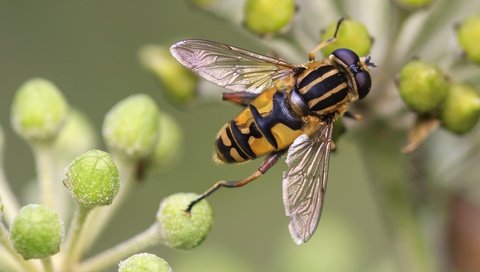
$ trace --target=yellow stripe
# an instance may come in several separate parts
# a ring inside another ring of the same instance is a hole
[[[300,82],[312,72],[316,70],[321,67],[329,65],[326,61],[316,61],[314,62],[308,63],[306,68],[308,68],[297,78],[297,82]]]
[[[303,94],[307,93],[312,87],[321,82],[327,78],[339,72],[337,69],[332,69],[332,70],[326,73],[320,77],[314,80],[299,90],[300,93]]]
[[[329,113],[336,112],[342,115],[344,110],[339,110],[340,108],[345,106],[349,101],[350,100],[350,96],[347,95],[344,99],[336,104],[331,106],[324,109],[319,112],[315,112],[320,116],[325,115]]]
[[[223,144],[227,147],[233,146],[232,145],[231,140],[229,138],[227,134],[225,129],[222,129],[220,135],[221,140]]]
[[[327,92],[323,95],[314,99],[313,99],[308,102],[309,108],[311,108],[315,106],[319,101],[323,100],[349,86],[344,82],[343,82],[333,89]]]
[[[238,152],[235,148],[231,148],[230,151],[230,156],[237,162],[242,162],[246,160],[242,157],[240,155]]]

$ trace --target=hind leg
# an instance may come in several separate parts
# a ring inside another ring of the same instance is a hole
[[[245,92],[226,92],[222,94],[222,98],[224,101],[228,101],[241,106],[246,106],[251,103],[254,99],[258,97],[259,93]]]
[[[263,162],[255,172],[249,176],[243,179],[234,181],[226,181],[222,180],[217,182],[211,187],[197,198],[191,202],[185,211],[189,214],[194,205],[207,197],[222,187],[230,188],[234,188],[243,186],[253,181],[268,171],[272,166],[276,164],[279,158],[284,154],[286,150],[281,150],[283,151],[274,152],[268,155]]]

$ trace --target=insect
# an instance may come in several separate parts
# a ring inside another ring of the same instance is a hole
[[[223,99],[243,106],[243,110],[220,130],[215,141],[216,149],[215,160],[226,163],[239,163],[266,156],[263,162],[255,172],[244,179],[233,181],[218,181],[189,205],[186,212],[190,212],[194,205],[222,187],[238,187],[246,185],[266,172],[286,153],[287,170],[283,174],[283,200],[287,215],[290,219],[289,230],[294,241],[298,244],[308,241],[316,230],[322,210],[326,192],[329,160],[332,144],[333,121],[342,116],[355,116],[347,111],[348,105],[353,101],[364,98],[369,92],[371,87],[371,79],[368,68],[376,66],[370,60],[369,56],[360,58],[351,50],[344,48],[334,50],[327,59],[317,61],[315,56],[317,52],[335,40],[342,19],[340,19],[333,37],[321,43],[308,54],[309,61],[301,65],[293,65],[282,60],[255,53],[225,44],[202,40],[184,40],[173,45],[170,49],[171,53],[179,62],[205,79],[229,90],[223,94]]]

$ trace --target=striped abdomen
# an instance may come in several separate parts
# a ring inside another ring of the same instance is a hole
[[[328,62],[312,62],[308,68],[297,77],[297,84],[293,91],[298,93],[302,97],[310,112],[318,116],[325,116],[339,113],[339,111],[343,111],[343,107],[350,102],[351,98],[349,91],[348,79],[346,74],[338,70],[335,66],[328,64]]]
[[[272,87],[261,94],[239,114],[222,128],[218,134],[216,141],[216,157],[221,161],[229,163],[242,162],[256,158],[270,153],[274,151],[282,150],[290,146],[297,137],[302,134],[303,121],[292,113],[287,104],[286,94],[283,92],[278,92],[276,88]]]

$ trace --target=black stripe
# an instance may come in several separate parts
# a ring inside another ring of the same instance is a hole
[[[236,162],[231,156],[229,152],[230,148],[230,147],[225,145],[223,142],[221,137],[218,137],[216,141],[216,144],[217,150],[222,156],[225,161],[231,163]]]
[[[230,140],[231,140],[232,144],[231,148],[234,148],[243,159],[247,160],[248,158],[248,157],[241,149],[237,144],[237,141],[234,140],[236,139],[233,135],[232,137],[231,129],[230,131],[231,126],[229,126],[226,130],[227,135]],[[230,125],[233,122],[235,121],[231,121]]]
[[[335,67],[330,65],[325,65],[327,66],[321,66],[319,67],[315,70],[311,70],[308,75],[301,80],[298,85],[298,89],[302,88],[306,86],[312,82],[320,77],[321,77],[332,70],[336,68]]]
[[[345,74],[338,72],[325,79],[311,87],[308,91],[303,94],[302,95],[302,96],[307,103],[311,100],[315,99],[322,96],[328,92],[334,89],[341,84],[347,82],[347,78],[346,78]]]
[[[310,108],[311,110],[315,111],[319,111],[326,108],[334,105],[338,103],[344,99],[348,94],[348,87],[345,87],[339,91],[322,100],[321,100]]]
[[[258,111],[256,107],[251,104],[249,104],[249,108],[255,121],[255,122],[263,135],[272,146],[276,149],[278,148],[278,145],[276,140],[271,131],[271,129],[275,123],[275,122],[276,121],[271,118],[267,118],[270,116],[263,117]]]
[[[251,137],[252,136],[256,138],[261,138],[262,136],[261,132],[258,129],[255,123],[253,122],[252,121],[249,127]]]
[[[234,136],[237,141],[239,146],[242,151],[252,158],[256,158],[255,154],[250,147],[248,143],[248,139],[250,136],[250,134],[243,134],[238,127],[234,121],[230,121],[230,127]]]

